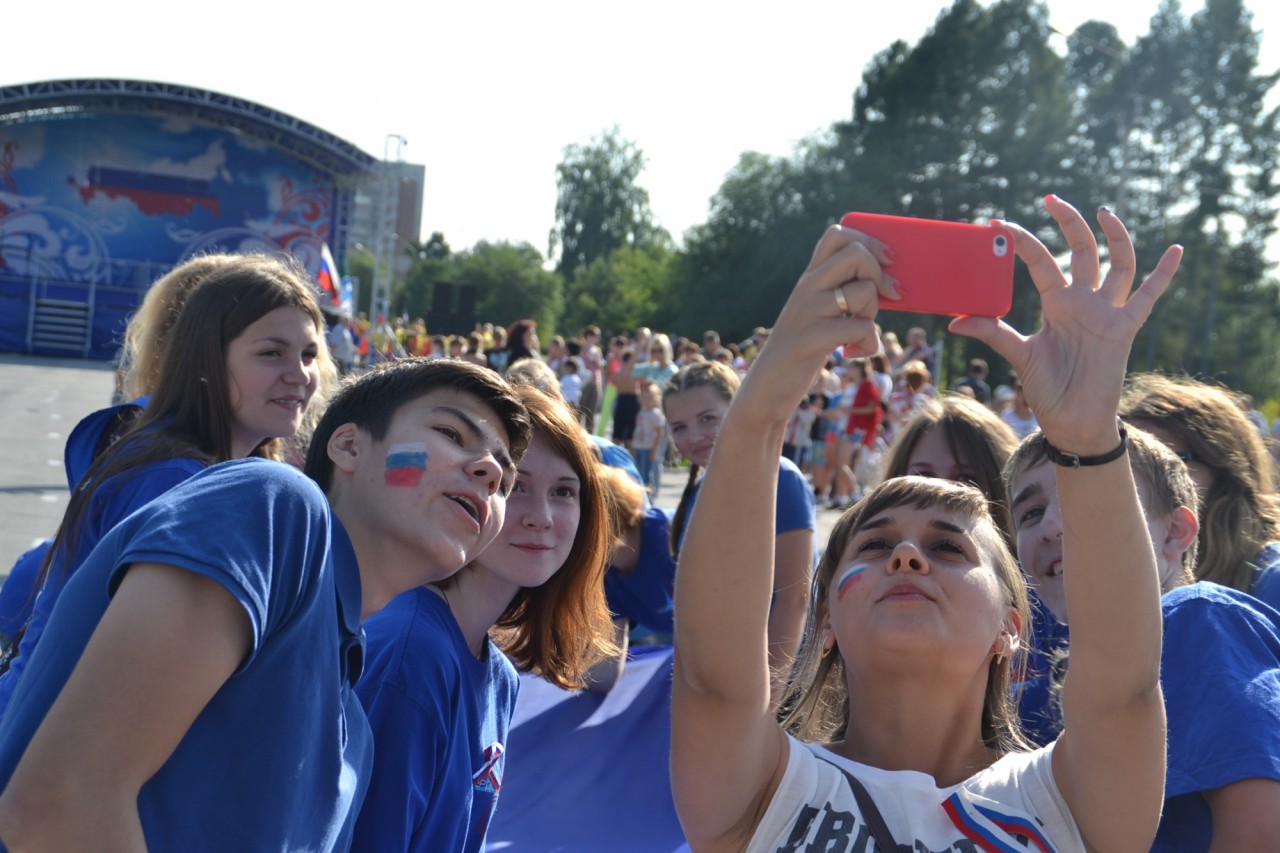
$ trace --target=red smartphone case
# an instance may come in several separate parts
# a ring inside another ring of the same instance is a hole
[[[843,217],[841,224],[876,238],[892,249],[895,261],[885,269],[899,281],[906,294],[901,301],[880,298],[879,309],[947,315],[1001,317],[1011,309],[1014,262],[1013,235],[1005,226],[997,224],[980,225],[852,212]]]

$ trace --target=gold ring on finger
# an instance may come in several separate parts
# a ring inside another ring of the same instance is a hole
[[[852,315],[851,311],[843,290],[843,286],[837,286],[834,291],[834,294],[841,316],[848,317]]]

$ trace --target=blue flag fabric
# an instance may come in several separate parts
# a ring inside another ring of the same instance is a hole
[[[490,826],[486,847],[492,853],[555,852],[674,853],[688,850],[673,805],[669,773],[672,650],[669,646],[635,647],[621,679],[607,696],[564,691],[539,678],[524,673],[508,739],[508,757],[501,799]]]

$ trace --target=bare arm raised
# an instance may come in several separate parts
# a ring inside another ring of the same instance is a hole
[[[1094,850],[1146,849],[1154,836],[1163,798],[1165,728],[1159,677],[1161,626],[1158,580],[1150,540],[1127,459],[1123,455],[1109,464],[1057,470],[1057,487],[1063,519],[1064,580],[1072,621],[1072,665],[1063,700],[1065,730],[1055,749],[1054,775],[1087,844]],[[984,341],[1008,360],[1024,383],[1025,393],[1047,440],[1057,449],[1085,457],[1105,455],[1120,443],[1116,414],[1132,340],[1178,268],[1181,247],[1170,247],[1151,276],[1133,291],[1136,262],[1130,237],[1119,219],[1104,207],[1097,216],[1110,250],[1111,266],[1104,279],[1099,276],[1097,244],[1084,218],[1067,203],[1051,195],[1044,202],[1071,247],[1071,277],[1069,282],[1040,240],[1014,225],[1016,254],[1027,264],[1042,300],[1043,324],[1038,333],[1027,338],[1002,322],[977,317],[953,320],[950,330]]]
[[[676,806],[687,837],[694,849],[744,849],[785,767],[786,741],[771,709],[766,637],[774,568],[774,524],[778,462],[786,421],[835,347],[848,343],[853,351],[866,355],[878,348],[874,321],[878,291],[894,299],[894,281],[882,271],[883,246],[857,232],[834,226],[825,233],[773,329],[768,346],[762,350],[737,393],[717,439],[713,457],[725,457],[727,464],[710,464],[681,549],[676,587],[676,654],[673,690],[672,775]]]

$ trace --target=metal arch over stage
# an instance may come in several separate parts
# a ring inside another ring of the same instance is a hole
[[[300,160],[320,170],[338,176],[372,169],[377,160],[354,145],[313,125],[281,112],[245,99],[193,87],[159,82],[109,79],[74,79],[31,83],[0,87],[0,123],[27,121],[38,115],[61,111],[103,109],[113,112],[135,112],[183,115],[216,126],[231,127],[279,147]]]

